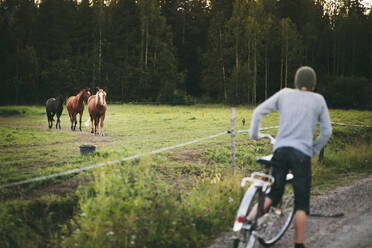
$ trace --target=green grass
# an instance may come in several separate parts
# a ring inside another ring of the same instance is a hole
[[[0,182],[5,183],[41,175],[39,168],[47,169],[51,173],[57,172],[65,168],[80,167],[102,161],[95,156],[91,156],[82,159],[79,153],[79,146],[88,142],[97,146],[97,152],[106,153],[111,159],[115,159],[150,151],[218,133],[229,129],[229,120],[230,108],[221,106],[197,106],[189,107],[125,105],[109,105],[105,123],[105,134],[112,139],[108,142],[102,142],[98,139],[92,142],[87,136],[78,132],[70,132],[68,116],[65,109],[61,118],[63,133],[54,129],[47,130],[47,121],[43,107],[19,107],[19,113],[25,113],[6,118],[0,118],[0,128],[1,136],[0,147],[4,147],[0,152],[0,160],[2,165],[0,169]],[[237,119],[239,121],[237,127],[242,128],[241,118],[249,118],[250,110],[242,107]],[[211,141],[211,143],[228,141],[228,135]],[[82,131],[89,132],[89,128],[84,126]],[[16,111],[17,107],[9,107],[12,111]],[[23,173],[18,173],[14,168],[18,168]],[[6,107],[1,107],[2,111],[6,113]],[[83,116],[83,122],[87,117],[86,112]]]
[[[28,128],[20,127],[16,127],[0,126],[0,132],[2,135],[3,139],[0,140],[0,148],[14,147],[31,146],[41,146],[39,145],[46,146],[79,139],[75,135],[41,130],[33,130]]]
[[[39,106],[0,106],[0,117],[10,117],[14,116],[17,117],[24,116],[28,116],[39,115],[43,109],[44,111],[44,115],[45,113],[45,107],[44,109],[40,108]]]
[[[358,127],[351,127],[333,126],[333,135],[326,146],[325,151],[325,158],[323,163],[319,163],[316,158],[313,161],[313,185],[315,189],[314,193],[318,194],[340,185],[348,184],[352,180],[372,173],[372,130]]]
[[[267,141],[250,141],[247,133],[238,133],[237,139],[235,176],[231,174],[230,134],[195,144],[128,162],[109,166],[81,174],[47,180],[11,189],[0,190],[0,222],[0,247],[72,247],[76,244],[80,247],[195,247],[203,247],[218,233],[231,227],[240,196],[239,182],[243,176],[258,168],[254,161],[257,156],[270,153],[271,148]],[[70,125],[65,108],[61,120],[62,130],[48,129],[44,106],[0,106],[0,184],[42,176],[151,151],[222,132],[230,128],[230,107],[219,105],[175,106],[127,105],[109,105],[105,123],[105,137],[95,137],[90,134],[88,127],[83,127],[83,132],[69,130]],[[372,130],[364,128],[333,126],[333,134],[325,150],[325,161],[321,164],[313,159],[313,179],[314,193],[319,194],[346,182],[351,178],[358,178],[372,173]],[[372,125],[371,112],[330,110],[331,121],[355,124]],[[241,106],[237,108],[236,129],[248,129],[253,108]],[[73,186],[65,193],[56,196],[48,192],[50,188],[63,188],[75,179],[86,182],[76,190]],[[79,154],[80,144],[93,144],[98,147],[95,153],[85,156]],[[263,120],[262,127],[278,125],[278,113],[272,113]],[[34,214],[35,205],[40,207],[39,213]],[[270,134],[276,134],[277,129],[270,129]],[[247,125],[241,124],[244,117]],[[83,122],[88,118],[85,112]]]

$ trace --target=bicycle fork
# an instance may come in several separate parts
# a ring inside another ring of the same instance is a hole
[[[248,243],[246,247],[247,248],[253,248],[257,239],[257,233],[256,231],[252,231],[248,241]]]
[[[248,209],[257,191],[259,192],[260,196],[266,192],[267,188],[274,180],[271,176],[261,173],[253,173],[250,178],[245,178],[242,180],[241,187],[243,188],[246,182],[249,181],[253,183],[248,189],[245,193],[240,205],[235,222],[232,230],[236,232],[241,230],[243,226],[243,221],[245,221],[244,218],[246,218],[248,213]],[[263,176],[261,175],[269,176],[271,180],[271,182],[262,181],[255,178],[256,175]],[[262,207],[263,202],[259,202],[260,206],[258,207]],[[260,197],[261,199],[264,197]]]

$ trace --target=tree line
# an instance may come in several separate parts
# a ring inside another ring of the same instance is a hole
[[[175,104],[187,104],[195,101],[234,104],[257,104],[284,87],[293,87],[293,77],[296,69],[302,65],[311,65],[318,73],[318,92],[324,94],[331,107],[362,108],[371,108],[372,62],[372,13],[357,0],[152,0],[0,0],[0,60],[1,104],[42,104],[50,97],[75,95],[82,88],[105,88],[108,93],[108,101],[133,102],[157,102]]]

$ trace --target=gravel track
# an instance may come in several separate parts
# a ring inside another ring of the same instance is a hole
[[[305,243],[310,248],[354,248],[358,247],[363,248],[372,247],[372,175],[352,182],[350,186],[342,187],[329,191],[326,195],[316,196],[312,196],[311,210],[311,214],[308,218]],[[232,232],[222,233],[209,248],[228,248],[232,247]],[[276,244],[271,247],[280,248],[286,248],[293,247],[294,233],[293,224],[283,238]],[[262,246],[256,245],[257,248]]]

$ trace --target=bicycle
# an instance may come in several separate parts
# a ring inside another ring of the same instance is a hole
[[[267,212],[264,211],[264,202],[265,196],[270,190],[271,186],[274,182],[274,177],[270,175],[271,166],[275,166],[271,159],[273,155],[269,155],[263,157],[257,158],[257,162],[264,166],[264,173],[260,172],[253,172],[250,177],[243,178],[241,182],[241,186],[243,189],[247,182],[251,182],[250,186],[245,193],[240,205],[234,225],[233,230],[237,235],[233,241],[234,248],[251,248],[255,247],[257,238],[260,244],[266,247],[270,246],[277,242],[284,234],[287,230],[291,223],[295,213],[294,206],[294,197],[292,181],[294,176],[290,173],[287,174],[285,188],[281,202],[275,206],[271,206]],[[272,145],[275,143],[275,139],[270,135],[261,133],[260,138],[269,138]],[[251,211],[256,211],[255,217],[251,220],[246,219]]]

